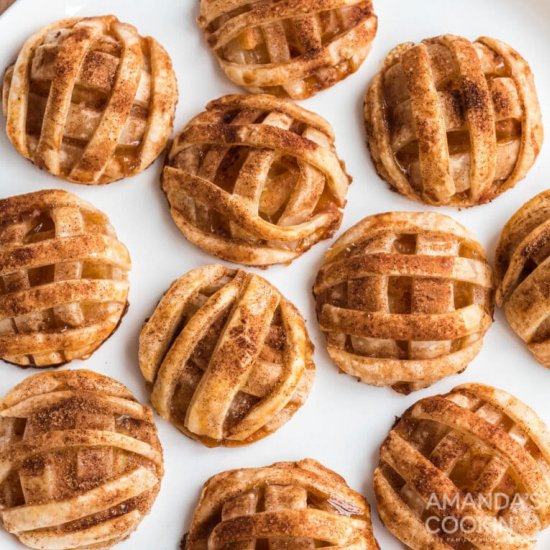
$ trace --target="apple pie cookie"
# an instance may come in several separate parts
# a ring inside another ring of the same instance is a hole
[[[550,368],[550,191],[545,191],[532,199],[519,209],[504,227],[496,250],[495,269],[498,284],[496,295],[496,303],[502,308],[511,327],[527,345],[529,349],[539,362]]]
[[[331,236],[340,225],[350,179],[335,152],[333,130],[324,119],[286,100],[267,95],[248,96],[230,95],[211,102],[205,111],[193,119],[174,141],[168,156],[163,175],[163,188],[167,196],[174,221],[188,240],[205,250],[225,260],[248,265],[263,266],[279,263],[289,263],[320,240]]]
[[[186,435],[208,446],[238,446],[250,444],[272,433],[291,418],[307,399],[314,377],[313,351],[302,316],[270,283],[257,275],[215,264],[190,271],[171,286],[142,330],[139,343],[139,362],[142,373],[152,388],[152,404],[159,415],[171,422]]]
[[[208,44],[216,56],[221,67],[229,79],[255,93],[262,92],[299,99],[304,99],[339,82],[357,70],[368,55],[377,30],[377,20],[371,0],[210,0],[201,0],[199,23],[204,32]]]
[[[513,186],[527,174],[539,153],[543,140],[542,120],[533,77],[528,63],[509,46],[495,39],[484,37],[472,42],[461,37],[447,35],[425,40],[419,44],[407,43],[399,45],[387,57],[383,67],[370,86],[365,100],[365,113],[369,147],[377,172],[396,190],[409,198],[436,205],[471,206],[489,201]]]
[[[163,474],[163,456],[151,410],[137,402],[125,386],[111,379],[89,371],[77,370],[37,374],[26,379],[0,400],[0,514],[2,526],[28,547],[38,549],[106,549],[127,538],[150,510],[158,492]]]
[[[374,485],[380,518],[387,528],[410,549],[415,550],[521,550],[535,548],[535,535],[550,524],[550,433],[536,413],[516,398],[505,392],[485,385],[469,384],[454,389],[448,394],[423,399],[407,410],[392,430],[381,447],[379,464],[374,474]]]
[[[342,477],[313,460],[308,459],[293,463],[278,463],[269,467],[228,471],[216,475],[206,483],[193,517],[190,530],[184,539],[181,550],[211,550],[268,548],[272,550],[307,550],[322,547],[329,547],[335,550],[380,550],[373,534],[368,503],[361,495],[349,488]]]
[[[127,307],[129,259],[128,250],[119,242],[107,216],[88,203],[70,193],[58,190],[48,190],[8,198],[0,201],[0,358],[17,365],[42,367],[59,365],[75,359],[84,359],[90,356],[117,327]]]
[[[492,273],[483,249],[470,232],[449,217],[434,213],[383,213],[367,217],[343,234],[327,252],[314,286],[319,324],[326,336],[329,355],[341,370],[369,384],[380,386],[392,386],[397,392],[406,393],[426,387],[443,378],[463,371],[481,349],[484,334],[492,323]]]
[[[47,26],[27,40],[14,63],[6,70],[3,87],[3,111],[7,119],[6,129],[8,137],[19,153],[52,174],[73,182],[92,185],[108,183],[141,172],[155,160],[164,148],[171,132],[177,97],[177,85],[170,58],[160,44],[151,37],[141,37],[133,26],[119,22],[113,15],[98,17],[65,19]]]

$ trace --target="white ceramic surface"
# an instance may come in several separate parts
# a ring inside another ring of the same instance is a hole
[[[166,472],[161,491],[153,510],[130,539],[116,547],[122,550],[175,550],[187,528],[202,484],[208,477],[224,469],[266,465],[276,461],[313,457],[345,476],[351,486],[367,496],[371,504],[376,535],[383,550],[396,550],[402,547],[380,524],[374,503],[372,474],[378,458],[378,448],[397,416],[419,398],[446,391],[465,381],[485,382],[508,390],[531,405],[550,424],[550,372],[538,365],[508,327],[500,311],[486,338],[483,349],[464,374],[446,379],[428,389],[403,398],[389,389],[372,388],[338,372],[329,360],[315,319],[311,286],[329,241],[320,243],[288,267],[274,267],[261,272],[293,301],[305,316],[316,348],[317,380],[308,402],[287,425],[265,440],[243,449],[207,449],[183,436],[164,420],[156,419],[164,449]],[[453,32],[473,39],[486,34],[510,43],[529,61],[535,75],[543,113],[550,114],[550,79],[548,56],[550,49],[550,0],[375,0],[380,29],[370,56],[355,75],[301,104],[327,118],[335,128],[338,151],[353,178],[340,234],[366,215],[391,210],[423,210],[422,206],[393,193],[375,174],[365,144],[362,110],[364,90],[387,52],[398,43]],[[0,136],[0,197],[54,187],[71,190],[109,214],[121,240],[129,247],[132,258],[130,309],[119,330],[86,362],[73,362],[69,368],[88,368],[113,377],[127,385],[144,402],[148,397],[137,364],[137,340],[140,327],[170,283],[190,268],[217,261],[187,242],[172,223],[159,183],[161,160],[140,175],[98,189],[66,183],[39,170],[15,152],[5,136],[3,121]],[[199,0],[20,0],[0,18],[0,70],[13,61],[24,40],[46,23],[68,16],[112,13],[158,39],[173,58],[180,94],[175,125],[176,132],[211,99],[240,90],[225,78],[212,57],[196,25]],[[550,137],[536,164],[525,180],[490,204],[466,210],[441,209],[474,231],[492,258],[501,227],[521,204],[550,185]],[[0,395],[35,371],[1,363],[0,368]],[[23,548],[15,539],[0,530],[0,549],[13,550]],[[539,536],[539,549],[550,548],[550,529]],[[550,134],[550,119],[545,117],[546,127]]]

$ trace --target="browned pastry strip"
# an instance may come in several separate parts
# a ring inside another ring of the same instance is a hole
[[[535,534],[550,524],[550,433],[535,412],[511,395],[491,387],[477,384],[468,384],[456,388],[446,395],[430,397],[420,401],[406,411],[382,445],[379,464],[374,475],[374,485],[381,519],[387,528],[411,550],[451,550],[458,547],[470,550],[521,550],[535,547]]]
[[[545,366],[550,367],[550,295],[548,289],[550,278],[550,191],[544,191],[529,201],[518,210],[507,223],[503,229],[497,246],[495,267],[498,283],[496,298],[497,304],[502,307],[510,326],[526,344],[537,360]]]
[[[194,514],[190,530],[185,539],[183,550],[239,548],[254,549],[258,541],[267,541],[271,550],[312,550],[319,547],[329,547],[336,550],[380,550],[372,531],[369,506],[365,499],[347,486],[343,478],[310,458],[296,463],[278,463],[269,467],[229,471],[218,474],[206,483]]]
[[[175,425],[185,434],[209,446],[238,446],[252,443],[272,433],[291,418],[307,399],[314,378],[313,347],[309,340],[304,321],[298,311],[270,284],[259,276],[217,265],[210,265],[190,271],[174,283],[163,297],[151,317],[144,326],[140,335],[139,360],[142,373],[152,387],[152,403],[157,412]]]
[[[0,518],[5,529],[30,548],[109,548],[128,537],[151,508],[158,492],[163,474],[163,457],[151,410],[139,404],[124,386],[113,380],[90,371],[77,370],[39,374],[29,377],[0,400]]]
[[[532,73],[526,61],[514,50],[500,41],[484,37],[472,43],[461,37],[446,35],[425,40],[418,44],[407,43],[399,45],[387,56],[382,69],[372,82],[366,96],[364,110],[370,151],[377,171],[395,190],[412,199],[436,205],[471,206],[489,201],[513,186],[524,177],[536,159],[543,142],[542,120]]]
[[[226,260],[247,265],[266,266],[278,263],[289,263],[322,239],[330,237],[340,225],[350,179],[336,154],[332,129],[324,119],[288,101],[267,95],[247,96],[232,95],[223,97],[209,104],[206,111],[194,118],[175,139],[167,158],[161,185],[168,198],[173,219],[187,239],[207,251]]]
[[[9,139],[20,153],[33,162],[53,174],[77,183],[102,184],[139,173],[151,164],[163,150],[170,135],[177,98],[177,85],[170,58],[158,42],[149,37],[141,37],[133,26],[120,22],[113,16],[65,19],[49,25],[28,39],[21,50],[15,63],[6,70],[3,87],[3,110],[7,120],[6,128]]]
[[[255,93],[265,92],[297,99],[304,99],[339,82],[357,70],[368,55],[377,30],[377,19],[370,0],[201,0],[199,23],[211,48],[229,79]]]
[[[116,328],[126,310],[129,286],[127,275],[130,268],[130,259],[127,249],[118,241],[114,230],[106,216],[91,205],[64,191],[48,190],[8,198],[0,201],[0,358],[24,366],[54,366],[79,358],[88,358]]]
[[[365,218],[341,236],[327,253],[317,276],[313,291],[317,301],[317,313],[321,329],[326,333],[329,355],[341,370],[373,385],[391,386],[397,391],[405,393],[426,387],[442,378],[463,371],[480,350],[485,332],[492,323],[492,273],[482,248],[471,233],[448,217],[433,213],[386,213]]]

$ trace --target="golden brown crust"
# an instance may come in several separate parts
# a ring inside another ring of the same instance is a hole
[[[228,95],[210,103],[205,111],[193,119],[174,141],[166,161],[161,183],[168,199],[173,219],[187,239],[208,252],[228,261],[255,266],[267,266],[278,263],[289,263],[322,239],[330,237],[339,227],[350,179],[336,154],[332,129],[324,119],[286,100],[267,95],[246,96]]]
[[[529,201],[518,210],[503,228],[496,251],[495,269],[498,283],[496,302],[503,309],[510,326],[526,344],[537,360],[550,369],[550,267],[550,191],[544,191]]]
[[[9,139],[19,152],[38,166],[63,179],[84,184],[104,184],[139,173],[150,165],[163,150],[171,132],[177,97],[177,85],[170,58],[160,44],[150,37],[141,37],[133,26],[121,22],[111,16],[65,19],[47,26],[27,40],[13,65],[6,70],[3,87],[3,111],[7,119],[6,129]]]
[[[485,333],[492,321],[492,273],[483,249],[470,232],[449,217],[434,213],[402,213],[381,214],[367,217],[343,234],[327,252],[313,289],[317,304],[317,313],[321,328],[326,335],[329,355],[340,369],[370,384],[390,387],[405,394],[426,387],[444,377],[461,372],[478,353]]]
[[[399,45],[387,57],[382,69],[372,82],[366,96],[364,110],[370,151],[377,171],[395,190],[411,199],[435,205],[471,206],[489,201],[513,186],[524,177],[535,161],[543,142],[542,120],[533,77],[528,63],[511,47],[495,39],[483,37],[472,43],[461,37],[446,35],[425,40],[418,44],[408,43]]]
[[[29,377],[7,394],[0,402],[0,517],[5,529],[30,548],[91,548],[106,549],[128,537],[151,508],[158,492],[163,474],[162,451],[150,409],[141,405],[121,383],[90,371],[74,370],[39,374]]]
[[[534,535],[550,523],[550,435],[547,428],[534,411],[506,392],[480,384],[469,384],[455,388],[449,394],[426,398],[413,405],[402,417],[382,445],[379,465],[374,474],[374,485],[381,520],[390,531],[412,550],[451,550],[458,547],[474,550],[523,550],[535,547]]]
[[[268,467],[253,469],[242,469],[220,473],[207,481],[200,497],[183,550],[201,550],[207,547],[212,550],[220,550],[226,548],[254,548],[259,539],[269,541],[269,548],[273,550],[307,550],[323,546],[344,550],[380,550],[373,534],[368,503],[363,497],[348,487],[344,479],[310,458],[296,463],[278,463]]]
[[[198,20],[208,43],[229,79],[254,93],[266,92],[279,96],[286,96],[296,99],[304,99],[339,82],[357,70],[368,55],[377,31],[377,19],[370,0],[201,0],[201,12]]]
[[[127,274],[130,268],[130,259],[127,249],[118,241],[114,230],[106,216],[91,205],[70,193],[58,190],[46,190],[0,200],[0,359],[22,366],[55,366],[77,359],[84,359],[90,356],[116,328],[126,310],[129,286]]]
[[[184,434],[209,446],[238,446],[250,444],[272,433],[291,418],[307,399],[314,378],[313,347],[308,336],[304,320],[294,306],[263,278],[240,270],[232,270],[219,265],[209,265],[191,271],[176,281],[162,298],[154,313],[144,326],[140,335],[139,360],[142,373],[152,387],[152,404],[160,415],[176,425]]]

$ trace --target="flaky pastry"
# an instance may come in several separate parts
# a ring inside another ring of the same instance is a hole
[[[3,527],[30,548],[58,550],[73,549],[106,549],[128,537],[151,508],[158,492],[163,472],[163,457],[151,410],[139,404],[125,386],[107,377],[86,370],[76,370],[37,374],[26,379],[0,400],[0,519]]]
[[[368,54],[377,31],[377,19],[370,0],[201,0],[199,23],[204,32],[207,42],[229,79],[255,93],[262,92],[299,99],[304,99],[339,82],[358,69]]]
[[[393,534],[412,550],[524,550],[536,548],[535,534],[550,524],[550,432],[535,412],[510,394],[492,387],[476,384],[468,384],[456,388],[448,394],[426,398],[413,405],[400,419],[381,447],[379,464],[374,474],[374,486],[381,520]]]
[[[537,360],[544,365],[550,368],[550,191],[545,191],[532,199],[520,208],[507,223],[502,231],[496,252],[495,269],[498,284],[495,302],[503,309],[510,326],[526,344]]]
[[[324,546],[336,550],[380,550],[373,534],[368,503],[361,495],[349,488],[342,477],[313,460],[307,459],[294,463],[278,463],[269,467],[228,471],[216,475],[206,483],[194,514],[190,530],[182,545],[182,550],[224,550],[230,548],[284,550],[308,550]]]
[[[84,359],[90,356],[116,328],[126,310],[129,286],[127,275],[131,265],[127,249],[119,242],[107,216],[73,194],[58,190],[47,190],[0,200],[0,356],[3,360],[23,366],[55,366],[77,359]]]
[[[190,271],[174,283],[163,297],[151,317],[144,326],[140,335],[139,360],[141,371],[152,387],[152,404],[160,415],[176,425],[184,434],[209,446],[239,446],[254,442],[272,433],[291,418],[307,399],[314,377],[313,347],[309,339],[303,318],[293,305],[272,285],[257,275],[215,264]]]
[[[133,26],[120,22],[112,15],[98,17],[65,19],[45,27],[26,41],[13,65],[6,70],[3,87],[3,112],[7,119],[6,129],[8,137],[18,152],[38,166],[59,177],[81,184],[104,184],[141,172],[155,160],[164,148],[171,132],[177,96],[177,85],[170,58],[160,44],[151,37],[141,37]]]
[[[387,56],[382,69],[370,86],[365,100],[365,115],[370,150],[378,174],[400,193],[412,199],[436,205],[471,206],[489,201],[513,186],[527,174],[541,149],[543,138],[542,120],[533,77],[528,63],[511,47],[495,39],[484,37],[473,42],[461,37],[446,35],[426,40],[418,44],[408,43],[399,45]]]
[[[162,185],[168,199],[173,219],[187,239],[208,252],[226,260],[247,265],[264,266],[279,263],[289,263],[322,239],[330,237],[340,225],[350,179],[335,152],[333,130],[324,119],[286,100],[267,95],[248,96],[230,95],[211,102],[205,111],[193,119],[175,139],[166,161]]]
[[[397,391],[405,393],[427,387],[439,379],[463,371],[481,349],[484,334],[492,323],[492,272],[482,247],[468,230],[450,218],[436,213],[401,212],[380,214],[365,218],[341,236],[326,254],[314,286],[319,324],[326,336],[329,355],[341,370],[369,384],[380,386],[391,386]]]

